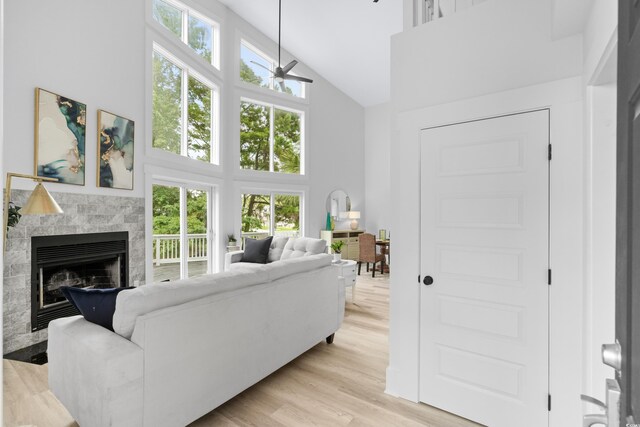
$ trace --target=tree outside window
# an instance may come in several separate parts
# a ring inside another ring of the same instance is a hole
[[[242,195],[242,237],[263,238],[270,235],[296,237],[300,236],[300,222],[301,218],[300,211],[300,206],[301,196],[297,194],[289,194],[271,193],[265,194],[247,193]],[[273,217],[270,212],[274,212]]]

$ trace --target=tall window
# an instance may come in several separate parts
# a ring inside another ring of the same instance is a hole
[[[273,72],[278,65],[277,60],[272,59],[245,41],[243,39],[240,46],[240,80],[265,88],[279,92],[283,92],[281,86],[271,78]],[[284,92],[295,97],[305,98],[305,83],[291,80],[284,80]],[[287,64],[281,64],[283,67]]]
[[[301,204],[301,198],[300,194],[288,193],[280,193],[248,193],[242,194],[242,238],[248,237],[255,238],[263,238],[270,235],[296,237],[300,236],[301,232],[301,212],[300,208]]]
[[[174,280],[206,274],[211,271],[211,236],[210,217],[211,189],[196,189],[182,184],[153,184],[153,278],[155,282],[166,280]]]
[[[301,161],[301,150],[302,146],[301,139],[302,113],[252,101],[242,101],[241,105],[240,130],[241,149],[240,164],[241,168],[246,169],[294,174],[302,174]]]
[[[156,47],[153,53],[153,102],[152,147],[208,163],[216,163],[217,107],[217,91],[215,87],[189,69],[167,53]]]
[[[219,28],[217,24],[195,11],[176,1],[170,0],[153,0],[153,16],[155,20],[180,39],[200,56],[217,68],[219,68],[218,41]]]

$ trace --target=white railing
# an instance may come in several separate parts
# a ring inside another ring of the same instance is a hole
[[[181,254],[180,239],[180,235],[172,234],[159,234],[153,236],[153,251],[154,255],[153,264],[157,265],[180,262]],[[188,244],[188,261],[207,260],[207,234],[187,234]]]
[[[413,25],[416,26],[444,17],[484,2],[485,0],[413,0],[413,13],[414,17],[413,21]]]

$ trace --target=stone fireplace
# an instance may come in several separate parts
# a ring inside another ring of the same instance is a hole
[[[39,236],[32,237],[31,252],[31,328],[33,332],[46,328],[52,319],[78,314],[77,310],[68,302],[60,290],[61,286],[70,286],[82,288],[107,288],[126,287],[128,283],[128,232],[95,233],[67,235]]]
[[[62,215],[40,216],[23,216],[17,226],[10,229],[7,242],[7,249],[4,255],[3,318],[3,341],[5,354],[29,347],[47,340],[47,329],[38,328],[38,321],[32,318],[33,290],[33,280],[41,271],[32,264],[32,252],[33,237],[58,236],[64,240],[73,235],[85,235],[97,233],[127,232],[128,236],[127,245],[128,256],[122,284],[132,286],[136,283],[144,284],[145,252],[145,231],[144,198],[116,196],[108,194],[84,194],[52,192],[53,196],[64,211]],[[103,281],[102,274],[91,269],[115,269],[115,266],[98,267],[91,262],[84,267],[85,273],[74,271],[78,266],[68,269],[69,273],[42,268],[46,283],[53,274],[58,273],[57,279],[72,281],[78,279],[74,276],[89,275],[89,281]],[[12,199],[18,206],[23,206],[31,191],[12,190]],[[60,302],[59,297],[54,293],[45,300],[46,304]],[[107,261],[107,258],[93,261]],[[121,260],[120,269],[125,265]]]

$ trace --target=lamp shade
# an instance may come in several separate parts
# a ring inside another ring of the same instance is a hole
[[[346,217],[349,219],[359,219],[361,216],[360,211],[348,211]]]
[[[61,214],[63,211],[58,204],[42,184],[43,183],[38,183],[34,189],[26,203],[20,211],[21,214],[26,215],[31,215],[33,214],[40,215]]]

